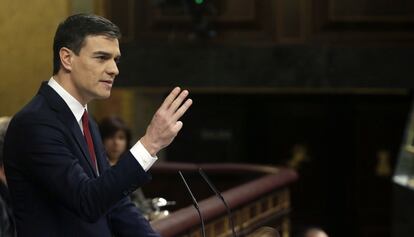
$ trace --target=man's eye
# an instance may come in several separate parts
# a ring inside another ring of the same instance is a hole
[[[96,58],[100,60],[101,61],[103,61],[107,59],[107,57],[103,56],[97,56]]]

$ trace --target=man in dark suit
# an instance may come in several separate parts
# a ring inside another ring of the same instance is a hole
[[[119,41],[120,33],[118,27],[108,20],[94,15],[79,14],[69,17],[59,25],[54,38],[54,73],[50,80],[42,84],[36,96],[19,112],[15,115],[9,126],[5,141],[4,153],[6,174],[11,194],[15,216],[18,236],[97,236],[101,237],[120,236],[158,236],[128,198],[129,194],[151,179],[147,171],[156,160],[156,155],[159,150],[169,145],[182,127],[182,123],[178,120],[192,104],[191,99],[186,99],[188,92],[177,87],[169,94],[154,116],[145,134],[129,151],[125,153],[116,166],[109,166],[96,124],[87,114],[87,103],[92,100],[109,97],[112,85],[118,73],[117,62],[120,56]]]

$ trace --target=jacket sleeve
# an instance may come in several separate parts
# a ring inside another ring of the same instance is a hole
[[[137,207],[132,203],[128,196],[120,201],[118,203],[111,211],[109,214],[111,228],[116,236],[131,237],[135,236],[150,237],[162,237],[153,230],[150,224],[144,217]]]
[[[127,196],[134,190],[143,184],[149,181],[151,177],[142,168],[131,153],[127,152],[118,164],[114,167],[105,171],[97,178],[90,178],[78,161],[84,157],[78,157],[80,152],[75,152],[74,149],[80,149],[74,144],[74,140],[70,135],[70,131],[59,120],[53,119],[32,117],[29,120],[27,115],[24,120],[16,121],[11,128],[12,132],[10,142],[17,144],[21,144],[18,151],[14,151],[15,155],[11,165],[15,165],[31,178],[37,185],[45,190],[47,195],[51,196],[88,222],[94,222],[109,211],[111,207],[123,198]]]

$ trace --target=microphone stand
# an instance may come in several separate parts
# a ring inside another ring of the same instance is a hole
[[[212,183],[207,176],[204,171],[200,168],[199,167],[199,172],[202,177],[209,186],[210,188],[222,202],[226,208],[232,231],[232,233],[233,237],[237,237],[235,230],[234,222],[231,211],[227,203],[221,194]]]
[[[205,230],[204,220],[200,211],[198,203],[190,189],[181,171],[178,171],[179,174],[182,180],[185,185],[186,188],[190,195],[194,206],[198,213],[201,223],[201,225],[202,237],[206,237]]]

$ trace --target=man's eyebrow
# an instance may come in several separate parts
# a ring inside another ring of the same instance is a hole
[[[109,57],[111,57],[113,54],[103,51],[97,51],[93,52],[93,55],[101,55]],[[115,55],[116,58],[118,58],[122,55],[120,54]]]

